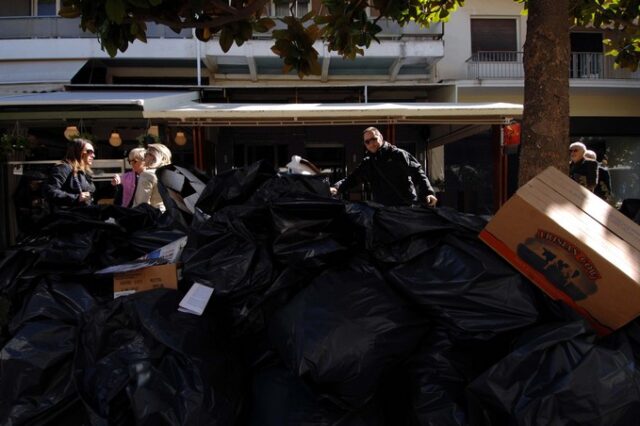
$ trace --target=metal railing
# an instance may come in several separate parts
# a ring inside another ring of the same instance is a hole
[[[69,19],[57,17],[0,17],[0,40],[15,39],[48,38],[89,38],[96,37],[95,34],[83,32],[80,27],[80,19]],[[428,28],[423,28],[414,23],[404,26],[388,20],[382,19],[377,23],[383,28],[378,38],[389,39],[397,39],[405,37],[439,39],[444,35],[444,27],[442,23],[434,23]],[[147,23],[147,38],[192,38],[192,29],[183,29],[180,33],[176,33],[165,25]],[[256,33],[254,38],[271,38],[269,33],[262,34]],[[276,29],[286,27],[281,22],[277,21]]]
[[[467,79],[524,79],[523,52],[511,52],[483,51],[476,53],[466,60],[467,66]],[[614,69],[614,58],[599,52],[587,53],[572,52],[571,56],[569,74],[571,79],[640,79],[640,70],[634,72],[624,69]]]

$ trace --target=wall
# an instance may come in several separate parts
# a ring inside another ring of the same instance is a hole
[[[518,19],[518,29],[519,37],[518,44],[521,50],[524,43],[526,31],[526,16],[521,16],[522,5],[512,0],[467,0],[464,7],[454,12],[449,22],[445,23],[444,38],[444,58],[436,65],[436,80],[467,79],[467,68],[465,62],[471,55],[470,19],[477,16],[490,17],[513,17]]]

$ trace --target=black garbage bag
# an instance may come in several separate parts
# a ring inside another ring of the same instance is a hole
[[[87,417],[72,380],[72,365],[76,344],[77,329],[82,313],[90,310],[96,305],[93,298],[80,284],[50,282],[42,280],[17,316],[13,318],[11,326],[12,338],[5,344],[0,353],[0,418],[2,424],[82,424]]]
[[[252,426],[276,426],[291,425],[326,426],[369,426],[384,425],[384,419],[376,404],[370,403],[358,410],[344,410],[325,399],[319,399],[310,388],[283,366],[272,366],[256,373],[253,378],[247,401],[246,418],[242,423]]]
[[[445,209],[442,213],[439,209],[420,207],[386,207],[372,203],[349,203],[346,208],[349,219],[359,230],[358,234],[363,238],[364,246],[374,257],[382,262],[393,263],[404,263],[439,245],[444,237],[451,234],[458,234],[475,237],[485,222],[481,220],[474,221],[466,215]]]
[[[408,372],[413,424],[424,426],[467,425],[468,421],[465,393],[466,387],[474,376],[472,362],[468,352],[455,347],[447,333],[442,329],[434,329],[407,362],[405,366]]]
[[[217,296],[227,299],[240,298],[248,294],[262,291],[271,283],[274,276],[274,268],[271,253],[271,237],[266,232],[265,223],[268,219],[267,210],[263,208],[231,208],[213,216],[209,223],[209,230],[199,229],[200,235],[193,237],[193,231],[190,235],[183,257],[183,276],[186,280],[214,287]]]
[[[283,198],[270,204],[270,213],[274,235],[273,246],[273,251],[275,259],[284,264],[294,264],[303,262],[309,266],[321,266],[335,257],[345,255],[349,247],[354,246],[355,238],[351,224],[346,220],[344,203],[328,198],[308,195],[294,199]]]
[[[242,204],[246,203],[249,198],[253,196],[260,184],[277,175],[272,165],[264,161],[259,161],[245,168],[230,170],[214,176],[208,183],[195,206],[209,215],[225,206]]]
[[[174,164],[170,164],[157,169],[156,174],[169,200],[163,199],[167,208],[170,206],[166,203],[170,200],[170,204],[172,208],[176,208],[191,215],[195,212],[195,205],[203,191],[209,179],[197,170],[192,170],[178,166]]]
[[[214,323],[206,315],[202,317],[178,312],[177,307],[182,295],[175,290],[157,289],[117,299],[109,304],[94,310],[81,327],[74,367],[76,385],[82,399],[88,407],[93,424],[184,425],[233,424],[238,413],[243,390],[247,382],[226,341],[218,338]]]
[[[502,333],[534,324],[538,319],[538,312],[535,294],[537,290],[522,276],[476,238],[467,238],[457,237],[454,233],[442,237],[438,246],[423,253],[409,262],[397,266],[386,273],[386,278],[403,294],[422,307],[432,320],[440,326],[445,327],[455,340],[464,339],[488,340]]]
[[[284,175],[277,175],[266,180],[258,187],[254,195],[247,200],[247,204],[262,205],[281,199],[292,199],[303,198],[318,201],[324,198],[325,202],[331,201],[337,201],[330,198],[329,184],[324,177],[320,176],[294,175],[282,174]]]
[[[345,409],[357,409],[362,407],[373,398],[380,379],[388,369],[404,361],[415,348],[429,328],[427,319],[416,312],[384,282],[383,278],[369,262],[355,257],[344,264],[329,268],[296,295],[288,304],[275,314],[269,325],[270,338],[286,366],[319,395],[328,398]]]
[[[595,342],[595,336],[583,320],[570,323],[550,323],[541,325],[522,335],[511,353],[472,382],[468,389],[470,402],[477,406],[471,411],[478,417],[472,419],[472,424],[519,425],[559,424],[600,425],[627,425],[636,424],[640,415],[640,372],[634,359],[629,359],[629,352],[600,345]]]

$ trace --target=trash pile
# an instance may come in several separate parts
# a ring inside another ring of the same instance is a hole
[[[382,207],[374,204],[345,202],[328,197],[328,185],[317,176],[280,175],[264,162],[213,177],[196,198],[198,176],[191,175],[160,189],[168,211],[162,215],[148,206],[129,209],[102,205],[55,214],[42,228],[5,253],[0,263],[0,301],[4,303],[7,321],[0,337],[0,424],[177,425],[531,425],[543,424],[634,425],[640,415],[640,323],[639,319],[606,337],[598,338],[583,319],[562,304],[555,303],[477,238],[486,221],[445,208]],[[95,271],[135,259],[186,235],[188,240],[181,257],[182,273],[177,290],[155,289],[113,299],[113,278]],[[213,288],[213,294],[202,316],[180,312],[177,305],[194,283]],[[174,165],[164,171],[176,174]]]

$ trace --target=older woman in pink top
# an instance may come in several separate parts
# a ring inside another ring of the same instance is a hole
[[[140,174],[145,171],[145,164],[144,159],[146,151],[144,148],[134,148],[129,152],[128,161],[131,166],[132,170],[121,175],[117,174],[112,178],[112,185],[118,186],[118,191],[114,200],[114,204],[126,207],[132,207],[135,193],[137,187]]]

